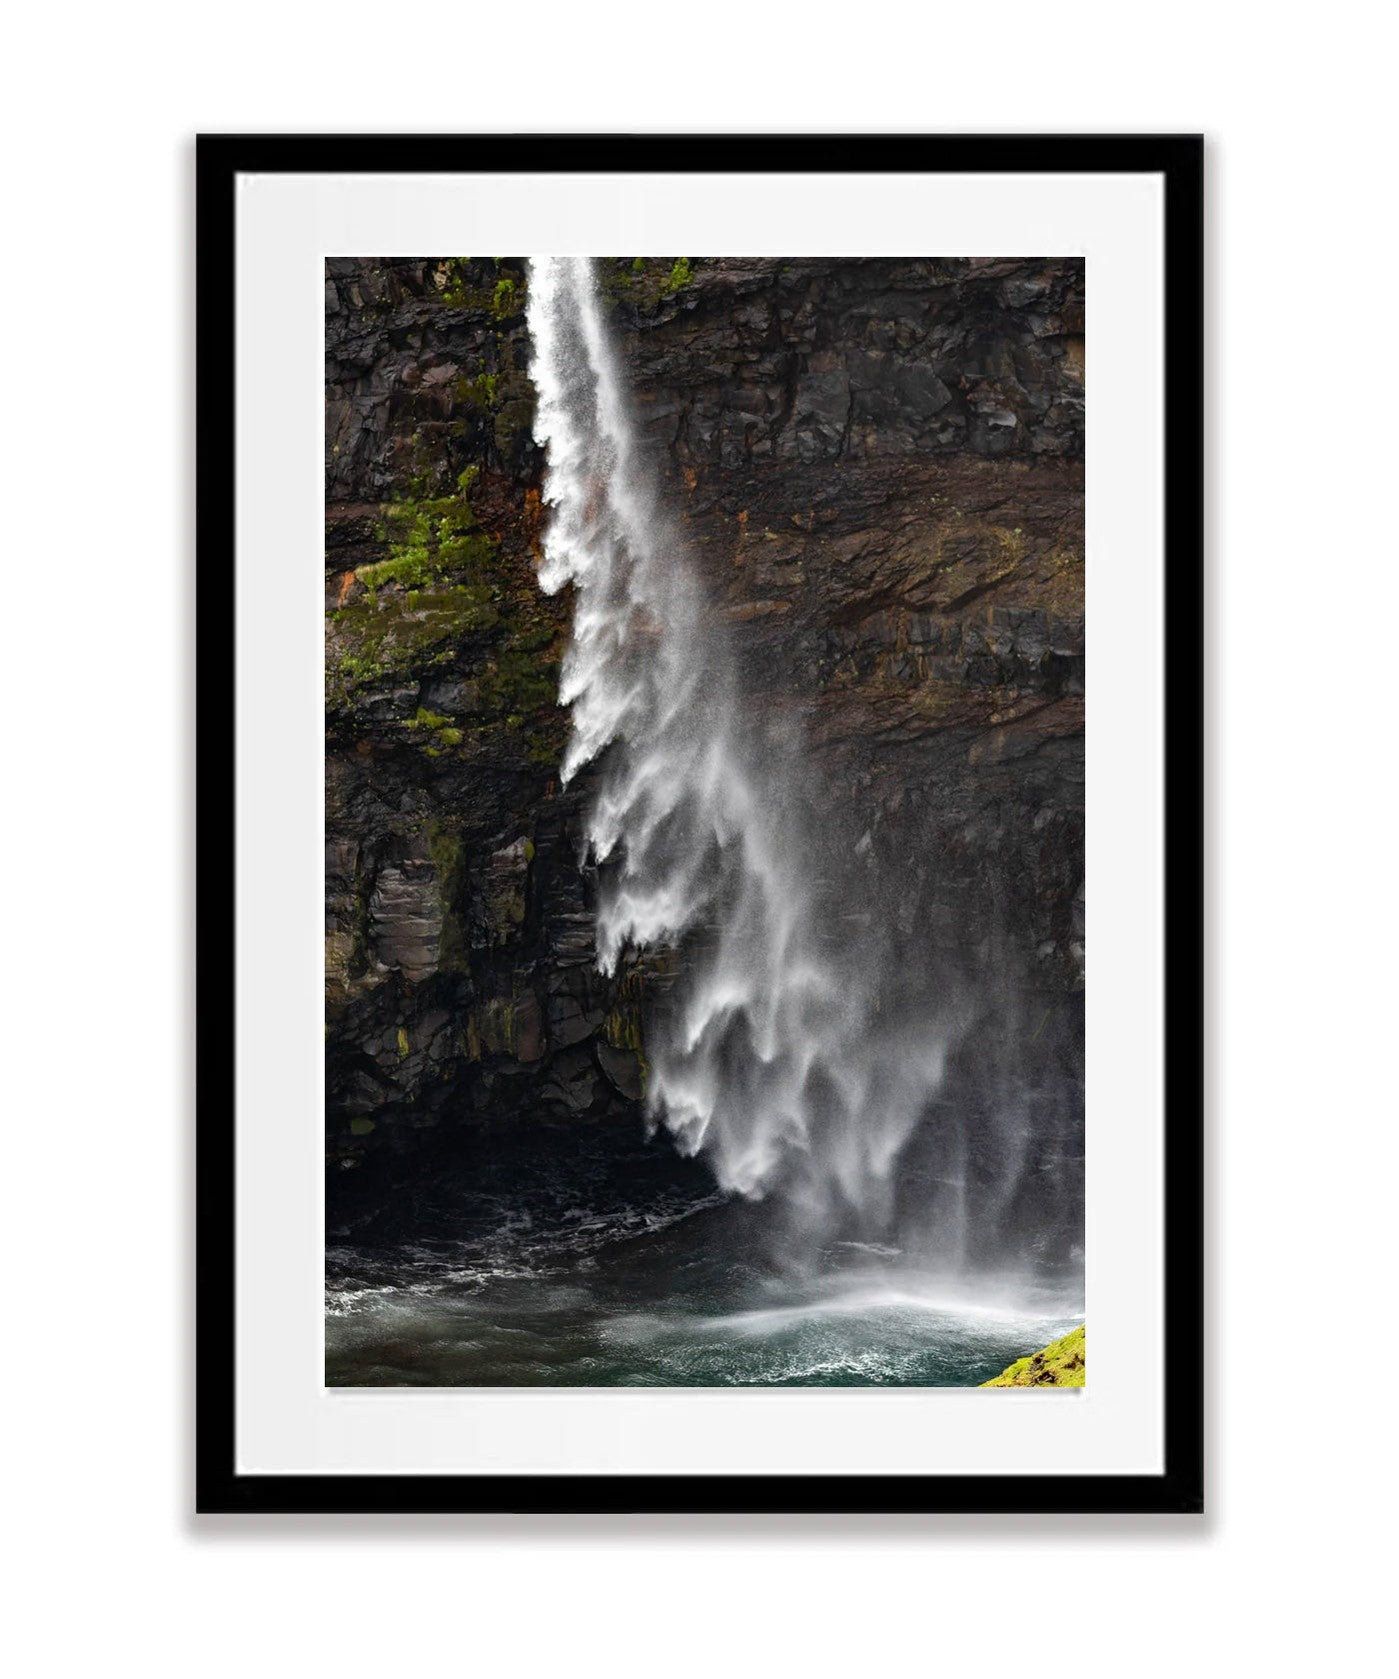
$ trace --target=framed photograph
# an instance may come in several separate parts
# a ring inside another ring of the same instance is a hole
[[[1202,1507],[1201,995],[1202,141],[1172,137],[205,137],[198,144],[199,985],[197,1506],[201,1512],[1198,1512]]]

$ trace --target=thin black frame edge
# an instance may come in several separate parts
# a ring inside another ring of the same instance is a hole
[[[1200,134],[859,136],[421,135],[210,135],[196,137],[196,571],[221,578],[219,593],[196,589],[196,1156],[195,1511],[199,1514],[1198,1514],[1204,1510],[1204,1140],[1203,1085],[1204,138]],[[234,972],[223,955],[215,972],[200,953],[219,945],[206,935],[228,925],[232,880],[234,704],[227,680],[234,652],[234,334],[235,180],[239,173],[440,173],[468,169],[478,172],[861,172],[1160,173],[1165,189],[1165,634],[1171,649],[1165,693],[1166,870],[1164,1260],[1164,1472],[1158,1475],[855,1476],[241,1475],[235,1469],[234,1097],[224,1024],[233,1014]]]
[[[957,1475],[561,1475],[240,1475],[222,1472],[200,1481],[196,1514],[495,1515],[990,1515],[1078,1515],[1201,1514],[1200,1496],[1170,1476],[1128,1475],[961,1476]],[[853,1495],[836,1503],[823,1496],[826,1487],[853,1487]],[[482,1492],[467,1500],[460,1495],[467,1485]]]

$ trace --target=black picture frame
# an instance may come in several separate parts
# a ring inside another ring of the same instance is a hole
[[[909,136],[337,136],[209,135],[197,139],[196,514],[198,576],[218,580],[197,592],[197,840],[196,1391],[195,1505],[198,1513],[1199,1513],[1203,1508],[1203,143],[1201,135]],[[235,183],[243,173],[648,172],[1136,173],[1164,179],[1165,633],[1170,650],[1165,709],[1165,972],[1164,1303],[1164,1469],[1161,1474],[851,1475],[241,1475],[235,1468],[235,1111],[229,1024],[234,1018],[234,975],[227,952],[233,878],[235,697],[228,686],[233,657],[235,414]]]

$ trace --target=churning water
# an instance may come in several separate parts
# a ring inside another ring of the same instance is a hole
[[[464,1199],[461,1232],[379,1248],[334,1247],[328,1252],[327,1383],[346,1386],[961,1386],[978,1384],[1083,1321],[1052,1288],[1028,1298],[1019,1280],[980,1279],[975,1292],[919,1270],[918,1258],[876,1245],[831,1244],[810,1276],[797,1276],[768,1264],[751,1225],[768,1210],[702,1190],[626,1174],[637,1203],[628,1203],[604,1166],[592,1182],[575,1170],[552,1186],[535,1181],[522,1192],[518,1172],[506,1172],[497,1193],[486,1181]]]

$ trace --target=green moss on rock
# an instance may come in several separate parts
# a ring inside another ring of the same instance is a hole
[[[427,850],[435,871],[442,917],[437,964],[440,972],[465,972],[469,966],[470,941],[463,911],[469,876],[467,849],[461,834],[443,822],[430,822],[426,829]]]
[[[488,585],[443,585],[434,589],[386,598],[362,597],[332,614],[327,663],[327,701],[332,707],[349,703],[357,692],[401,675],[451,661],[462,639],[492,630],[500,620]]]
[[[433,277],[442,302],[453,308],[490,309],[492,294],[490,287],[482,283],[476,267],[477,260],[465,256],[445,259],[437,264]]]
[[[644,997],[644,982],[641,970],[634,967],[620,979],[615,992],[615,1005],[604,1018],[603,1033],[605,1040],[612,1048],[640,1053],[643,1048],[642,1022]]]
[[[479,462],[461,467],[457,441],[440,433],[413,433],[410,472],[366,532],[379,542],[332,592],[327,629],[327,704],[333,733],[350,728],[361,742],[389,731],[433,763],[520,760],[535,771],[557,769],[568,722],[557,703],[558,668],[565,640],[562,612],[540,593],[534,568],[539,492],[526,493],[522,509],[513,488],[494,476],[482,487]],[[504,409],[531,406],[513,401],[517,375],[494,350],[458,393],[486,406],[501,397]],[[431,709],[406,691],[413,685],[438,680],[437,693],[453,692],[447,677],[460,678],[448,710]],[[486,529],[472,500],[476,495],[493,524]],[[483,259],[472,259],[471,270],[479,283]],[[487,373],[486,365],[499,363],[505,371]],[[493,283],[512,280],[496,269]],[[501,300],[519,295],[507,285]]]
[[[492,295],[492,308],[497,317],[506,317],[516,312],[516,298],[517,288],[516,279],[510,275],[503,275],[496,282]]]
[[[469,498],[478,470],[470,466],[459,475],[455,494],[432,498],[404,498],[385,504],[378,536],[390,546],[387,559],[358,568],[355,576],[372,592],[383,584],[397,583],[410,590],[430,584],[449,572],[478,577],[488,568],[498,544],[495,539],[480,529]]]
[[[1042,1350],[1017,1361],[982,1387],[1085,1386],[1086,1364],[1086,1326],[1081,1326]]]
[[[557,657],[520,643],[523,638],[517,635],[499,651],[482,677],[480,688],[483,706],[492,714],[502,714],[518,728],[525,715],[556,703],[558,687]]]
[[[596,282],[604,302],[614,306],[626,304],[636,311],[646,314],[652,313],[660,302],[675,295],[694,279],[693,259],[687,257],[671,258],[610,258],[595,265]]]
[[[327,664],[327,700],[332,705],[348,703],[357,691],[408,672],[450,661],[460,640],[492,630],[501,619],[498,607],[499,542],[479,526],[470,498],[479,470],[470,465],[459,474],[455,494],[439,497],[403,497],[384,506],[377,536],[389,546],[387,558],[357,568],[353,576],[366,590],[332,612]],[[410,727],[453,729],[455,720],[446,716],[429,723],[422,712]],[[434,754],[460,741],[437,741]]]

